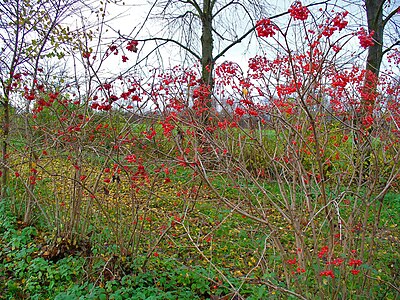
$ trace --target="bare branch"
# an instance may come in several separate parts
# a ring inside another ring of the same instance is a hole
[[[394,15],[396,15],[400,9],[400,6],[399,6],[390,13],[389,14],[383,21],[383,27],[387,26],[386,25]]]
[[[187,3],[192,5],[198,13],[200,17],[203,13],[203,12],[198,3],[194,0],[187,0],[185,1],[180,1],[183,3]]]
[[[234,3],[236,2],[232,0],[233,1],[231,1],[223,6],[212,16],[213,18],[217,16],[217,15],[228,7],[234,4],[239,4],[238,2]]]
[[[152,41],[160,41],[173,43],[177,45],[183,49],[187,51],[191,54],[196,58],[200,60],[201,59],[200,55],[195,52],[194,51],[178,41],[177,41],[173,39],[165,38],[156,37],[152,38],[142,39],[137,39],[135,40],[143,42]],[[126,37],[121,35],[120,37],[126,40],[130,40],[130,39]]]
[[[390,51],[394,49],[393,48],[396,46],[399,46],[400,44],[400,40],[397,41],[389,47],[382,52],[382,56],[383,56]]]
[[[215,56],[214,61],[215,62],[234,46],[240,43],[248,36],[252,33],[253,33],[256,28],[255,24],[252,28],[251,28],[239,38],[228,46],[217,55]],[[275,19],[283,16],[288,14],[287,10],[286,12],[285,12],[269,17],[270,20]],[[328,3],[330,1],[328,0],[320,2],[311,4],[306,7],[308,7],[315,6]]]

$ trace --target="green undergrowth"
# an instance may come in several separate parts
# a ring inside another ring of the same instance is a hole
[[[63,256],[49,255],[55,234],[37,218],[36,227],[28,226],[20,221],[12,214],[21,211],[18,180],[13,181],[14,197],[0,202],[0,293],[0,299],[210,299],[211,295],[226,296],[236,290],[247,299],[287,299],[291,296],[278,289],[287,287],[282,266],[287,263],[271,244],[270,231],[266,226],[236,212],[229,208],[203,184],[194,180],[191,170],[178,167],[176,172],[169,175],[171,183],[155,184],[150,195],[146,189],[137,193],[136,220],[137,226],[132,222],[130,194],[126,191],[124,177],[121,183],[111,182],[103,185],[107,188],[107,195],[101,190],[98,197],[106,208],[109,219],[104,217],[100,210],[93,214],[92,228],[86,231],[91,234],[88,247],[65,252]],[[375,281],[373,298],[394,299],[399,296],[387,283],[393,284],[400,272],[400,255],[398,250],[400,198],[399,193],[391,192],[384,199],[381,219],[375,241],[376,261],[364,263],[360,268],[363,273],[368,270]],[[305,273],[297,273],[296,266],[289,265],[292,284],[300,294],[311,299],[315,296],[315,280],[325,266],[316,260],[315,265],[307,266]],[[258,200],[258,188],[249,181],[232,182],[221,176],[214,176],[212,183],[225,198],[238,199],[241,195],[240,188],[249,192],[249,200]],[[295,249],[292,228],[272,208],[267,211],[270,220],[278,232],[285,249]],[[53,197],[44,179],[37,186],[37,192],[46,209],[50,209]],[[265,191],[275,199],[279,199],[279,187],[272,182],[260,181]],[[348,297],[362,282],[361,275],[347,278]],[[121,237],[128,239],[132,231],[135,227],[138,242],[129,248],[130,244],[117,244]],[[332,292],[334,286],[330,278],[323,278],[327,294]],[[59,217],[68,216],[68,202],[66,197],[66,206],[60,208]],[[339,268],[334,268],[336,280],[346,280]],[[347,214],[351,206],[343,203],[342,213]],[[360,232],[355,232],[356,245],[361,237]],[[153,176],[163,179],[164,175],[154,172]],[[286,256],[294,259],[294,250]],[[303,199],[299,191],[298,199]],[[323,222],[316,217],[315,222]]]
[[[265,228],[255,226],[251,220],[220,206],[216,206],[206,201],[201,202],[191,214],[190,218],[186,219],[172,227],[164,240],[151,252],[147,252],[143,249],[133,255],[125,255],[119,248],[112,245],[93,243],[89,252],[78,251],[57,259],[49,259],[47,255],[50,235],[43,229],[25,225],[14,217],[6,201],[1,201],[0,209],[0,299],[210,299],[211,295],[222,296],[232,295],[232,291],[236,290],[247,299],[288,299],[289,295],[268,287],[267,282],[278,287],[285,287],[282,275],[282,260],[279,253],[274,252],[269,246]],[[399,271],[399,255],[398,246],[400,195],[391,192],[385,199],[385,209],[382,213],[382,221],[378,235],[377,243],[379,260],[375,262],[371,275],[378,279],[375,288],[375,295],[395,300],[396,294],[394,290],[390,290],[385,282],[395,279]],[[302,274],[293,275],[293,282],[300,281],[311,289],[316,272],[311,269]],[[185,233],[184,225],[194,239],[199,248],[195,249]],[[357,285],[357,276],[354,281],[348,284],[351,296],[351,287]],[[261,251],[265,251],[263,260],[259,261]],[[325,284],[329,291],[329,280]],[[371,267],[363,264],[362,269]],[[336,277],[341,278],[337,269]],[[159,203],[160,207],[167,203]]]
[[[194,264],[190,265],[185,265],[179,262],[171,256],[161,254],[150,258],[144,267],[145,254],[135,258],[118,255],[112,248],[103,247],[90,256],[86,256],[81,253],[76,253],[58,260],[46,259],[46,251],[45,233],[34,227],[30,226],[25,227],[23,223],[16,220],[6,205],[6,201],[2,201],[0,205],[0,242],[1,246],[0,257],[0,299],[148,299],[209,299],[211,295],[226,295],[230,288],[217,277],[221,276],[213,269]],[[252,299],[261,299],[266,295],[267,289],[261,285],[243,285],[242,290]],[[231,282],[235,284],[236,278],[226,278]],[[230,270],[225,270],[228,275]]]

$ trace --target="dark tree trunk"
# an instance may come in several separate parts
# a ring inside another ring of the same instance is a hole
[[[368,48],[368,53],[366,66],[366,70],[370,71],[378,77],[382,60],[383,54],[383,34],[384,30],[383,9],[383,5],[386,0],[365,0],[367,15],[368,28],[370,32],[373,31],[375,32],[373,36],[374,40],[374,45]]]
[[[1,187],[1,191],[0,196],[3,200],[6,194],[6,190],[8,178],[8,139],[10,127],[10,122],[9,99],[9,95],[8,91],[4,97],[2,104],[3,106],[2,135],[2,170]]]
[[[374,38],[374,45],[368,47],[366,66],[366,72],[363,85],[363,93],[361,96],[361,110],[355,115],[355,125],[361,129],[356,134],[355,142],[360,151],[365,151],[363,158],[356,162],[358,171],[357,177],[360,185],[366,180],[362,174],[369,174],[371,171],[371,154],[372,150],[369,141],[364,139],[373,131],[373,125],[369,123],[365,123],[366,120],[373,118],[373,113],[376,102],[375,96],[378,82],[378,78],[383,55],[383,32],[384,28],[383,13],[383,5],[386,0],[364,0],[366,9],[367,16],[368,32],[374,31],[373,40]]]
[[[201,59],[202,71],[202,79],[203,83],[209,85],[211,89],[213,86],[213,79],[212,75],[213,65],[213,37],[212,30],[213,26],[212,21],[213,21],[212,6],[212,0],[204,0],[203,5],[203,12],[201,20],[202,24],[202,34],[201,39],[202,55]]]
[[[201,17],[202,28],[201,43],[201,62],[202,72],[201,76],[202,82],[208,90],[208,94],[204,96],[203,101],[204,101],[203,105],[205,105],[208,109],[204,111],[201,117],[202,122],[205,126],[209,121],[209,110],[213,106],[211,97],[214,86],[213,69],[214,65],[213,50],[214,43],[213,36],[213,11],[214,0],[204,0],[203,5]]]

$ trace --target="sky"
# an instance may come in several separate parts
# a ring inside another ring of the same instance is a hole
[[[154,1],[136,0],[126,0],[124,5],[108,5],[107,10],[108,24],[110,28],[109,34],[113,35],[113,31],[118,31],[122,34],[131,36],[134,38],[136,37],[143,38],[155,35],[159,36],[158,34],[163,28],[159,26],[157,20],[150,20],[141,31],[139,35],[136,35],[138,30],[141,26],[147,15]],[[231,60],[236,62],[245,68],[247,65],[248,59],[255,56],[259,51],[258,45],[254,43],[249,47],[247,39],[245,42],[237,45],[227,52],[227,53],[220,62],[224,60]],[[175,65],[181,63],[181,58],[177,55],[175,47],[164,46],[162,51],[163,59],[163,63],[167,65]],[[274,0],[268,1],[271,5],[270,14],[273,15],[286,11],[290,7],[291,1],[285,0]]]
[[[144,20],[154,1],[138,0],[126,0],[123,5],[108,4],[107,9],[107,15],[109,30],[108,34],[112,37],[117,36],[116,31],[120,32],[121,34],[130,36],[133,38],[144,38],[154,36],[159,36],[159,32],[163,29],[156,20],[151,20],[147,22],[142,30],[137,34],[142,25]],[[249,58],[253,57],[257,54],[260,54],[260,48],[254,38],[252,43],[248,44],[249,39],[237,45],[227,52],[225,56],[219,62],[223,62],[223,59],[235,61],[245,69]],[[182,59],[177,53],[177,48],[170,46],[164,46],[162,50],[162,60],[157,61],[159,64],[170,65],[175,65],[180,63]],[[268,10],[270,16],[287,11],[293,1],[285,0],[271,0]],[[154,43],[147,43],[148,47],[146,47],[137,55],[140,59],[146,51],[150,51],[154,48]],[[302,1],[304,5],[312,3],[317,1],[306,1]],[[359,11],[353,11],[354,16],[359,15]],[[277,22],[288,20],[281,17]],[[113,66],[120,63],[117,61],[113,61]],[[342,6],[348,6],[348,4],[342,3],[338,4]],[[333,6],[339,2],[331,1]],[[121,64],[122,68],[126,66]],[[158,63],[154,60],[154,64]]]
[[[158,20],[149,20],[142,28],[148,12],[155,1],[165,1],[163,0],[125,0],[125,2],[111,3],[106,4],[105,17],[105,31],[101,42],[106,47],[115,40],[119,33],[133,39],[157,36],[163,28]],[[263,52],[267,55],[272,55],[276,54],[270,49],[266,43],[258,44],[257,40],[253,38],[253,43],[247,44],[248,40],[243,43],[237,45],[227,52],[225,56],[216,63],[221,63],[225,60],[237,62],[245,72],[250,58]],[[100,73],[105,78],[115,77],[130,68],[134,68],[137,61],[154,48],[154,43],[146,43],[146,46],[138,53],[129,53],[129,60],[124,63],[121,60],[121,56],[115,56],[111,55],[102,66]],[[164,46],[160,52],[161,60],[159,56],[149,61],[147,70],[154,67],[167,68],[182,63],[182,58],[174,47],[168,46]],[[350,11],[349,22],[353,19],[357,20],[356,25],[353,24],[353,29],[357,30],[360,22],[365,19],[362,7],[352,5],[352,1],[363,1],[361,0],[330,0],[331,5],[336,5],[336,10],[342,10],[339,8],[344,8]],[[286,12],[293,1],[285,0],[264,0],[259,3],[270,3],[266,17],[272,16],[282,12]],[[90,10],[86,10],[82,12],[88,23],[96,24],[96,12],[90,12]],[[357,37],[348,51],[352,51],[357,55],[365,55],[365,51],[360,53],[360,48],[357,43]],[[81,23],[79,16],[67,21],[72,25],[79,26]],[[400,0],[390,0],[391,5],[395,6],[400,4]],[[95,7],[102,1],[90,0]],[[316,1],[304,0],[302,4],[306,5]],[[66,64],[73,70],[73,64],[69,60]],[[288,19],[283,18],[277,21],[285,22]],[[396,17],[400,25],[400,14]],[[236,23],[241,30],[241,25],[240,21]],[[79,73],[82,69],[82,67],[76,71]],[[144,44],[139,43],[139,48]],[[79,59],[79,54],[74,57]],[[243,23],[243,27],[248,24]]]
[[[111,3],[107,4],[105,12],[106,28],[108,31],[104,33],[102,41],[106,44],[110,44],[120,34],[135,39],[157,36],[163,36],[159,33],[163,28],[157,19],[149,20],[144,24],[147,15],[154,2],[163,0],[126,0],[115,4]],[[244,71],[246,71],[249,59],[257,54],[275,55],[265,42],[260,46],[259,41],[253,38],[252,43],[248,44],[249,40],[237,45],[227,52],[225,56],[216,63],[222,63],[224,60],[233,61],[239,64]],[[143,44],[142,41],[139,45],[140,52],[135,54],[129,53],[126,56],[130,59],[125,63],[121,61],[121,56],[110,56],[107,61],[103,66],[103,72],[117,75],[124,72],[127,68],[134,67],[136,62],[145,56],[145,54],[153,50],[155,44],[147,41],[142,49]],[[155,56],[148,62],[146,70],[156,67],[167,68],[182,63],[182,57],[177,53],[177,48],[167,44],[160,49],[160,56]],[[356,32],[359,27],[359,25],[365,18],[362,7],[353,5],[347,0],[330,1],[329,10],[333,8],[337,11],[345,9],[350,11],[348,18],[350,27]],[[268,10],[268,17],[279,13],[286,12],[292,3],[292,1],[286,0],[272,0],[264,2],[270,3]],[[355,57],[365,57],[366,52],[359,47],[357,38],[354,38],[348,49],[349,53]],[[288,21],[286,17],[275,20],[279,24],[283,24]],[[303,0],[303,6],[317,1]],[[392,1],[392,5],[400,4],[400,0]],[[319,6],[325,9],[325,5]],[[88,17],[93,18],[94,14]],[[239,21],[239,30],[241,25]],[[247,26],[244,22],[243,26]]]

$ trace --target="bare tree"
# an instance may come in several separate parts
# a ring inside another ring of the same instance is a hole
[[[185,1],[181,0],[177,1],[166,0],[155,2],[146,19],[145,23],[156,20],[161,29],[155,36],[148,38],[138,38],[139,41],[155,41],[159,43],[158,47],[167,43],[172,43],[176,45],[180,48],[183,60],[197,61],[201,63],[202,77],[203,83],[208,85],[213,86],[213,82],[212,73],[215,62],[222,57],[231,49],[236,45],[245,41],[250,42],[250,39],[254,32],[256,21],[263,17],[268,17],[272,19],[285,15],[287,12],[271,16],[268,10],[272,7],[269,3],[263,4],[257,1],[249,0],[245,1],[207,0],[202,1],[192,0]],[[145,36],[142,32],[145,24],[135,33],[139,36]]]
[[[201,92],[195,97],[200,101],[204,101],[209,109],[214,105],[211,95],[214,90],[214,76],[213,72],[216,62],[221,59],[232,49],[239,44],[247,43],[250,48],[258,20],[265,18],[272,20],[277,19],[288,14],[287,9],[280,13],[272,14],[276,10],[270,2],[263,2],[251,0],[242,1],[228,0],[163,0],[154,1],[145,21],[141,27],[124,38],[131,39],[133,35],[136,40],[144,42],[154,41],[156,45],[151,51],[167,44],[178,46],[180,62],[199,62],[201,67],[201,80],[195,85],[202,85]],[[143,32],[147,23],[152,23],[153,29],[161,27],[158,33],[148,38]],[[208,122],[209,118],[208,110],[206,108],[201,115],[202,122]],[[329,1],[322,1],[309,6],[320,5]]]
[[[223,1],[209,0],[199,1],[195,0],[183,1],[175,1],[167,0],[165,1],[159,1],[151,13],[151,16],[156,18],[161,22],[164,29],[160,32],[161,37],[156,37],[153,39],[161,39],[176,44],[184,51],[183,55],[187,57],[188,54],[197,61],[201,62],[202,76],[203,83],[213,85],[212,75],[213,66],[216,60],[220,58],[231,48],[236,44],[239,43],[254,32],[255,20],[266,14],[266,10],[267,6],[255,2],[251,0],[247,1]]]
[[[2,157],[1,161],[2,171],[2,184],[1,191],[3,197],[7,183],[7,174],[9,170],[8,157],[9,135],[12,124],[12,100],[17,99],[26,103],[27,111],[35,99],[35,93],[39,85],[38,78],[42,69],[42,62],[46,60],[61,59],[64,55],[61,45],[70,39],[67,31],[63,30],[60,25],[75,9],[80,0],[48,0],[39,2],[16,0],[6,0],[0,4],[0,77],[1,120],[2,124]],[[28,138],[32,134],[27,134]]]

